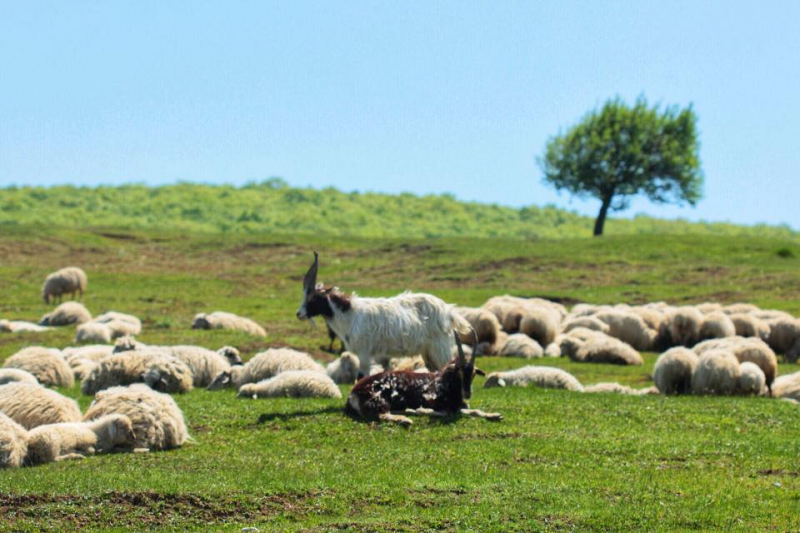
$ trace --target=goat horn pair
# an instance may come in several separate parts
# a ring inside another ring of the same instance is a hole
[[[454,331],[454,335],[458,353],[458,366],[463,369],[466,365],[465,355],[463,349],[458,333],[455,329]]]
[[[313,295],[316,287],[317,279],[317,275],[319,263],[318,258],[318,254],[315,250],[314,255],[314,262],[305,275],[303,283],[303,289],[307,299],[308,298]]]

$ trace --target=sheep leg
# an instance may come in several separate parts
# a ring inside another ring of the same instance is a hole
[[[147,448],[134,448],[133,451],[133,453],[149,453],[151,449]]]
[[[480,410],[474,409],[461,409],[460,412],[462,415],[481,418],[492,421],[498,421],[503,419],[502,414],[498,413],[486,413]]]
[[[390,422],[395,423],[404,427],[408,427],[413,424],[413,421],[407,417],[402,415],[389,413],[380,413],[379,416],[379,420],[386,422]]]

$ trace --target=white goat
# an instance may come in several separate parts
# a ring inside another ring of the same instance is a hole
[[[406,292],[392,298],[362,298],[354,294],[346,295],[335,287],[329,288],[317,283],[318,255],[315,251],[314,262],[304,277],[304,298],[295,316],[302,320],[322,316],[328,325],[344,343],[346,350],[358,355],[360,362],[360,373],[365,376],[370,374],[371,357],[399,357],[421,354],[430,370],[441,370],[451,360],[455,345],[452,333],[454,329],[461,335],[472,334],[472,329],[468,321],[458,314],[453,306],[430,294]]]

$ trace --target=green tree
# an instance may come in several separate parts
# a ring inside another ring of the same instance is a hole
[[[698,153],[699,149],[695,114],[691,107],[681,110],[673,106],[661,111],[658,106],[648,107],[646,100],[641,96],[632,108],[618,98],[610,100],[598,111],[592,111],[565,133],[548,139],[544,157],[539,159],[546,183],[582,198],[595,197],[601,201],[601,207],[594,226],[594,236],[602,235],[606,217],[609,211],[625,210],[633,196],[643,194],[656,203],[687,203],[694,206],[701,197],[703,180]]]

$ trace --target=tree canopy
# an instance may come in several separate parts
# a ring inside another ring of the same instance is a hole
[[[601,208],[595,223],[594,235],[602,235],[607,211],[625,210],[633,196],[643,194],[656,203],[687,203],[694,206],[702,195],[703,176],[700,166],[696,116],[691,106],[681,110],[674,106],[667,107],[662,111],[659,106],[649,107],[645,99],[641,96],[631,108],[618,98],[609,101],[598,111],[592,111],[566,132],[548,140],[543,158],[539,160],[545,182],[579,197],[595,197],[601,201]]]

